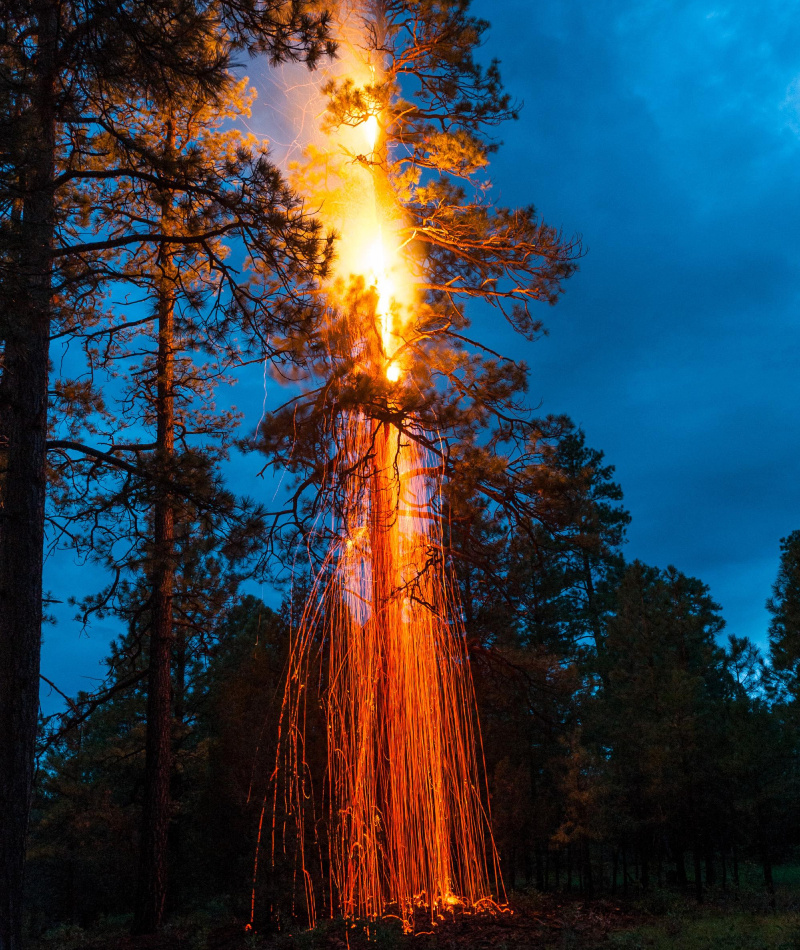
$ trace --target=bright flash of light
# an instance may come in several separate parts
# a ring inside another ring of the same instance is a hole
[[[363,124],[365,138],[371,152],[375,150],[379,133],[379,123],[377,115],[371,113]]]
[[[392,358],[396,347],[395,339],[392,330],[393,317],[392,304],[396,291],[394,284],[386,265],[386,256],[381,228],[378,228],[371,248],[368,272],[370,282],[377,295],[376,312],[380,329],[382,353],[386,361],[385,374],[388,381],[397,382],[401,378],[402,372],[398,363]]]

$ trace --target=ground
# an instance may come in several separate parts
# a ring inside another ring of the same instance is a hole
[[[370,925],[328,921],[313,930],[268,935],[248,933],[240,922],[220,920],[217,914],[201,913],[172,921],[158,937],[130,938],[124,919],[107,920],[88,932],[68,925],[49,932],[32,944],[31,950],[201,950],[405,950],[525,950],[542,947],[557,950],[800,950],[800,868],[780,869],[777,875],[776,910],[772,910],[754,871],[745,877],[742,888],[714,892],[703,904],[661,889],[645,895],[587,901],[562,895],[542,895],[530,890],[514,893],[507,911],[492,915],[458,915],[433,929],[420,925],[415,936],[404,936],[392,920]]]

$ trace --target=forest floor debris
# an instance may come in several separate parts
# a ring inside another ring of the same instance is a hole
[[[213,921],[200,915],[174,921],[158,936],[130,937],[121,918],[88,931],[74,926],[61,926],[31,944],[31,950],[407,950],[533,950],[538,947],[559,950],[800,950],[800,900],[795,890],[780,890],[777,911],[771,911],[762,893],[732,892],[715,894],[703,905],[669,892],[657,891],[643,898],[582,900],[564,895],[543,895],[532,892],[514,894],[508,909],[496,914],[456,914],[433,929],[420,921],[413,935],[404,935],[398,921],[363,922],[325,921],[314,929],[270,934],[248,932],[240,921]]]

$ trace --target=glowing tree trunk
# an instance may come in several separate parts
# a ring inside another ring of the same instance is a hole
[[[490,898],[487,858],[494,863],[493,847],[481,799],[472,687],[458,601],[442,556],[441,527],[435,515],[438,480],[432,460],[408,434],[387,423],[351,417],[344,419],[338,438],[347,458],[369,459],[363,474],[350,477],[341,540],[335,543],[299,623],[287,683],[284,720],[287,736],[282,745],[289,785],[287,804],[296,816],[303,853],[303,812],[311,793],[302,746],[312,649],[321,642],[329,652],[324,700],[328,742],[328,813],[333,909],[349,917],[376,917],[391,911],[408,923],[420,907],[433,918],[452,905],[478,906]],[[314,918],[315,897],[305,866],[309,913]]]

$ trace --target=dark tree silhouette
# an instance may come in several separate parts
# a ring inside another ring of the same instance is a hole
[[[325,47],[326,17],[309,13],[303,3],[258,3],[242,0],[217,5],[167,0],[83,4],[50,0],[22,3],[9,0],[0,5],[4,27],[0,43],[0,97],[3,150],[0,159],[0,266],[3,278],[0,333],[3,348],[0,387],[2,517],[0,521],[0,780],[4,807],[0,838],[0,947],[5,950],[19,946],[24,846],[29,811],[37,714],[42,608],[41,586],[46,489],[45,462],[47,431],[49,343],[65,300],[85,300],[98,290],[98,272],[90,266],[95,255],[109,249],[159,242],[161,232],[131,227],[123,233],[92,235],[80,227],[81,208],[69,204],[76,180],[130,173],[112,166],[87,172],[73,168],[75,156],[92,152],[91,139],[100,131],[124,137],[124,126],[117,124],[115,107],[145,98],[168,98],[177,90],[198,87],[213,101],[235,48],[266,52],[275,59],[294,57],[314,61]]]

